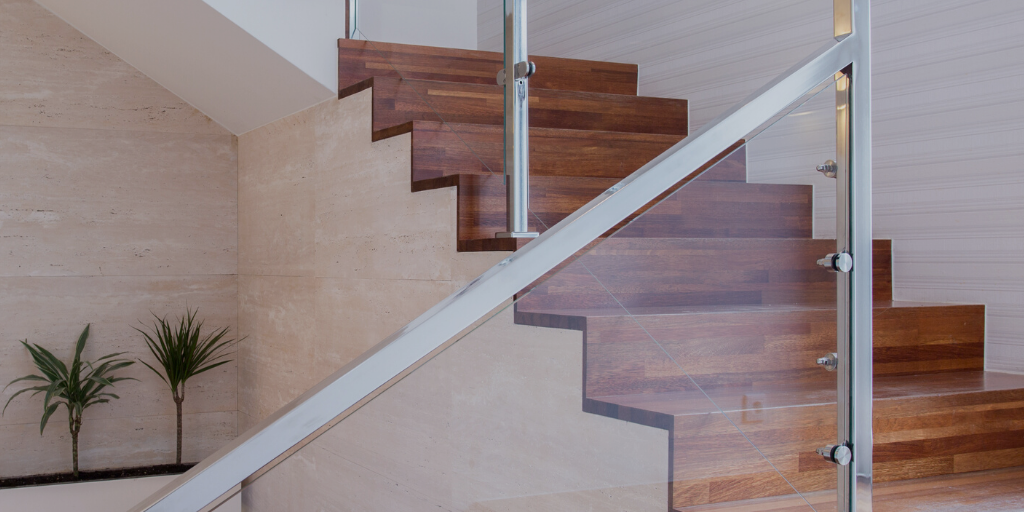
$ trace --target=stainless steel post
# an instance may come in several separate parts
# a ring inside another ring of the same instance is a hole
[[[358,27],[357,25],[358,13],[358,0],[346,0],[345,7],[346,12],[345,29],[346,33],[345,38],[350,39],[357,39],[356,35]]]
[[[507,197],[507,231],[495,234],[499,238],[532,238],[538,236],[538,232],[530,232],[528,226],[529,204],[529,151],[528,80],[535,66],[528,60],[526,25],[527,21],[526,0],[504,0],[504,73],[499,75],[499,82],[504,85],[504,173]]]
[[[873,387],[872,352],[873,345],[872,264],[871,129],[870,0],[834,0],[834,33],[837,40],[852,39],[852,62],[837,79],[837,252],[847,252],[852,255],[853,263],[851,272],[838,274],[837,323],[839,364],[838,387],[838,441],[851,447],[853,454],[852,463],[838,467],[838,510],[842,512],[867,512],[872,510],[872,453],[873,449],[872,398]]]

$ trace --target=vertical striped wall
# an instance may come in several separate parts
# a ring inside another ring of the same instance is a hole
[[[988,306],[987,359],[988,369],[1024,372],[1024,158],[1024,2],[1018,0],[876,0],[872,2],[874,39],[874,182],[875,236],[895,239],[894,284],[897,299],[942,302],[983,303]],[[701,126],[824,43],[831,37],[831,0],[688,0],[684,1],[530,0],[530,51],[534,54],[639,63],[641,95],[686,98],[691,102],[691,129]],[[800,111],[805,116],[789,118],[754,140],[749,148],[751,181],[816,184],[816,236],[829,235],[832,221],[829,183],[813,174],[813,165],[831,152],[828,109],[830,90]],[[501,50],[501,1],[478,0],[479,48]]]

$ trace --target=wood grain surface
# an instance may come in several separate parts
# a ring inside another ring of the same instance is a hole
[[[496,74],[504,67],[501,52],[492,52],[433,47],[360,40],[339,39],[339,89],[343,89],[374,76],[492,85],[496,85]],[[631,95],[637,95],[638,65],[537,56],[529,56],[538,69],[530,78],[531,87],[552,89]]]
[[[814,239],[811,186],[746,183],[746,148],[743,140],[676,185],[530,287],[514,306],[516,324],[583,331],[583,411],[669,431],[669,507],[681,510],[768,506],[796,507],[795,491],[814,497],[835,486],[835,467],[813,452],[835,438],[836,376],[815,365],[815,358],[836,349],[836,276],[817,266],[816,260],[835,250],[834,240]],[[875,438],[875,477],[878,482],[918,479],[1024,465],[1024,377],[984,372],[985,306],[892,302],[892,241],[876,240],[873,254]],[[513,251],[530,241],[493,238],[505,228],[505,188],[502,177],[502,88],[492,84],[499,54],[339,41],[340,96],[373,87],[373,141],[411,133],[411,191],[457,187],[458,251]],[[537,59],[540,70],[531,83],[531,228],[543,232],[681,140],[687,133],[687,102],[635,96],[636,67],[578,61]]]
[[[628,132],[685,136],[688,131],[686,100],[682,100],[599,93],[557,90],[532,87],[529,98],[531,127]],[[491,125],[501,125],[503,117],[503,90],[499,86],[405,79],[376,76],[341,90],[340,98],[368,88],[373,88],[373,130],[377,132],[394,128],[409,121],[422,120]]]
[[[530,176],[600,177],[621,179],[627,176],[681,140],[682,136],[674,135],[542,128],[530,129]],[[451,124],[427,121],[416,121],[402,127],[412,133],[412,172],[414,181],[456,174],[503,174],[503,130],[502,126],[470,124]],[[746,176],[734,174],[727,176],[722,177],[731,181],[744,181]],[[733,169],[743,170],[743,165],[735,165]]]

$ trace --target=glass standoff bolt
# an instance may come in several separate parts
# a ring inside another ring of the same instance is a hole
[[[817,166],[816,169],[827,177],[830,178],[835,178],[837,174],[838,168],[838,164],[834,161],[830,159],[823,164]]]
[[[831,253],[822,258],[817,260],[817,264],[833,272],[839,272],[846,273],[852,271],[853,263],[852,255],[845,251],[838,253]]]
[[[816,449],[816,452],[828,461],[843,466],[848,465],[852,460],[852,451],[846,443],[841,445],[830,445]]]
[[[517,79],[524,78],[528,78],[534,74],[536,70],[536,66],[534,62],[523,61],[516,64],[515,70]]]
[[[816,361],[817,364],[823,367],[830,372],[836,370],[838,366],[838,353],[831,353],[823,357],[818,358]]]

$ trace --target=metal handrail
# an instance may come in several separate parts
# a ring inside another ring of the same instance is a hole
[[[854,13],[853,32],[829,43],[687,138],[677,144],[543,233],[540,237],[514,253],[327,378],[131,509],[132,512],[201,510],[255,474],[264,472],[314,439],[342,417],[381,392],[412,367],[520,291],[666,191],[695,174],[699,168],[840,71],[865,58],[869,50],[867,0],[835,0],[852,2],[863,9]],[[854,147],[852,160],[862,167],[870,165],[870,148],[860,147],[870,139],[870,127],[855,126],[854,134],[861,145]],[[870,511],[870,449],[865,463],[860,451],[855,454],[851,470],[859,484],[866,481],[867,506]],[[853,252],[856,265],[871,254],[869,250]],[[859,486],[853,498],[863,511],[863,494]],[[867,271],[868,312],[870,328],[870,270]],[[870,407],[866,435],[870,441]],[[868,222],[868,243],[861,247],[870,247],[870,226]],[[859,269],[871,269],[869,259]],[[863,417],[857,416],[858,426],[862,430]],[[870,346],[867,370],[870,383]],[[855,107],[871,106],[865,100]],[[870,191],[870,166],[866,184]],[[863,287],[863,283],[854,285],[855,291]]]

